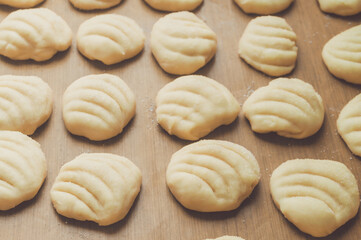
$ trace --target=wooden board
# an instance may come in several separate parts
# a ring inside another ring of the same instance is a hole
[[[298,37],[299,54],[296,69],[287,77],[296,77],[311,83],[323,97],[326,111],[325,121],[322,128],[316,135],[304,140],[293,140],[280,137],[274,134],[256,134],[251,131],[248,123],[242,115],[230,126],[220,127],[205,138],[226,140],[241,144],[253,152],[260,164],[262,175],[261,181],[252,194],[239,208],[231,212],[213,213],[200,213],[187,210],[177,203],[168,190],[165,183],[165,173],[168,162],[173,153],[190,142],[180,140],[167,134],[157,125],[154,100],[158,90],[176,77],[167,74],[160,69],[151,54],[149,41],[152,25],[165,13],[154,11],[141,0],[126,0],[118,6],[106,11],[81,12],[76,10],[65,0],[48,0],[40,6],[52,9],[64,18],[70,25],[75,35],[80,24],[85,20],[96,15],[106,13],[116,13],[128,16],[136,20],[145,31],[147,39],[145,50],[132,60],[110,66],[87,60],[78,53],[74,39],[70,50],[56,55],[53,59],[44,63],[38,63],[31,61],[13,61],[0,57],[0,74],[35,75],[44,79],[53,88],[55,101],[54,111],[49,121],[34,133],[33,138],[40,142],[48,160],[48,177],[35,199],[24,203],[12,210],[0,213],[0,240],[27,239],[118,239],[137,240],[141,239],[162,240],[197,240],[225,235],[239,235],[248,240],[299,239],[315,239],[301,232],[285,219],[275,207],[270,197],[269,184],[269,176],[277,166],[288,159],[301,158],[331,159],[345,163],[354,173],[361,188],[361,160],[350,152],[336,131],[336,120],[341,109],[350,99],[360,92],[360,87],[338,80],[331,76],[322,62],[321,51],[324,44],[334,35],[353,26],[361,23],[361,16],[347,17],[330,16],[321,12],[316,1],[297,0],[290,8],[279,15],[285,18],[293,28]],[[52,184],[61,166],[83,152],[108,152],[123,155],[129,158],[141,169],[143,176],[143,183],[141,192],[129,214],[124,220],[107,227],[99,227],[95,223],[72,220],[57,215],[51,204],[49,193]],[[75,80],[85,75],[104,72],[116,74],[126,81],[136,94],[137,106],[136,116],[122,134],[110,140],[98,143],[92,142],[80,137],[70,135],[62,124],[61,103],[62,95],[67,86]],[[205,67],[197,72],[217,80],[230,89],[238,100],[242,104],[252,91],[267,84],[272,79],[251,68],[238,58],[237,52],[239,39],[248,22],[256,16],[244,14],[231,0],[205,0],[204,4],[194,12],[200,17],[218,34],[218,48],[215,58]],[[356,217],[324,240],[359,240],[361,235],[361,218],[359,213]],[[0,20],[15,9],[0,6]]]

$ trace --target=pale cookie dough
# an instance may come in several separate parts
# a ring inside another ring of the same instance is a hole
[[[83,10],[88,10],[105,9],[110,8],[119,4],[123,0],[69,0],[74,7]]]
[[[238,208],[243,201],[250,195],[254,188],[258,184],[260,177],[260,169],[257,161],[251,152],[240,145],[225,141],[215,140],[204,140],[186,146],[173,154],[167,169],[166,176],[167,185],[174,196],[184,207],[193,210],[203,212],[208,212],[229,211]]]
[[[0,0],[0,5],[6,5],[17,8],[30,8],[35,6],[39,4],[45,0]]]
[[[320,7],[322,11],[329,13],[331,13],[343,16],[348,16],[357,14],[361,12],[361,0],[319,0]]]
[[[360,202],[359,192],[356,179],[350,170],[343,164],[337,161],[325,160],[300,159],[290,160],[280,165],[272,174],[270,181],[271,194],[275,204],[280,210],[286,218],[302,231],[315,237],[323,237],[330,234],[357,214]]]
[[[186,140],[197,140],[205,136],[218,127],[222,125],[227,125],[232,123],[237,117],[240,110],[240,105],[229,90],[221,84],[209,78],[198,75],[190,75],[181,77],[164,86],[158,93],[156,99],[156,103],[157,107],[156,111],[158,123],[170,134]]]
[[[89,75],[81,78],[73,82],[66,90],[63,96],[63,118],[66,128],[73,134],[83,136],[91,140],[99,141],[108,139],[121,133],[123,129],[134,116],[136,107],[135,97],[133,93],[126,83],[117,76],[109,74],[101,74],[97,75]]]
[[[258,17],[250,21],[245,30],[239,42],[239,56],[254,68],[270,76],[281,76],[290,73],[294,68],[296,63],[298,48],[296,45],[296,34],[285,20],[282,18],[274,16],[261,16],[263,17]]]
[[[7,210],[13,208],[24,201],[30,200],[36,195],[43,183],[47,173],[46,160],[39,143],[33,140],[29,137],[19,132],[13,131],[0,131],[0,210]]]
[[[79,28],[77,35],[77,48],[83,55],[89,59],[102,61],[103,63],[108,65],[117,63],[133,57],[140,53],[144,47],[145,37],[143,31],[135,21],[127,17],[115,14],[105,14],[96,16],[82,23]]]
[[[154,25],[151,34],[151,49],[154,56],[161,68],[166,72],[178,75],[191,74],[201,68],[209,62],[216,53],[217,43],[216,34],[200,19],[193,13],[184,11],[184,12],[171,13],[166,15],[157,21]]]
[[[315,134],[322,126],[325,112],[322,99],[311,85],[301,80],[297,79],[278,78],[270,82],[268,86],[262,87],[256,90],[245,102],[242,110],[245,116],[249,121],[253,131],[260,133],[276,132],[278,135],[290,138],[303,139]]]
[[[138,167],[128,159],[124,157],[112,154],[104,153],[93,153],[89,154],[82,154],[71,161],[62,166],[50,192],[53,205],[57,212],[66,217],[84,221],[93,221],[102,226],[110,225],[123,219],[127,214],[140,190],[142,179],[141,173]]]
[[[152,8],[163,11],[171,11],[169,12],[178,11],[191,11],[198,7],[203,1],[204,0],[143,0],[148,4],[152,7]]]
[[[341,136],[345,142],[352,153],[358,156],[361,156],[361,131],[360,133],[361,125],[361,93],[355,97],[348,103],[344,107],[340,113],[337,122],[337,126],[338,132]]]
[[[361,45],[361,24],[360,24],[345,31],[337,35],[327,42],[324,47],[322,53],[323,60],[327,67],[330,72],[336,77],[355,84],[361,84],[361,51],[360,53]]]
[[[293,0],[235,0],[235,1],[242,10],[247,13],[258,14],[266,15],[270,14],[274,14],[282,11],[289,7]]]
[[[0,23],[0,54],[14,60],[23,60],[32,59],[36,61],[44,61],[50,59],[59,51],[64,51],[69,48],[72,42],[72,34],[71,30],[65,21],[59,16],[50,10],[45,8],[34,8],[36,9],[18,10],[11,13]]]
[[[6,130],[19,131],[25,134],[30,135],[34,133],[37,128],[47,121],[52,112],[53,100],[52,91],[47,83],[35,76],[22,76],[4,75],[0,77],[0,130]]]
[[[224,237],[220,237],[215,239],[205,239],[208,240],[244,240],[243,238],[235,236],[222,236]]]

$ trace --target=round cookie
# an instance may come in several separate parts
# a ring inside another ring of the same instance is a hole
[[[178,78],[164,86],[158,93],[156,99],[156,103],[157,107],[156,111],[158,123],[170,134],[186,140],[197,140],[205,136],[219,126],[231,124],[237,117],[240,110],[240,106],[237,101],[229,90],[221,84],[212,79],[198,75],[191,75]]]
[[[296,35],[288,23],[283,18],[274,16],[261,16],[263,17],[258,17],[250,21],[245,30],[239,42],[239,54],[241,58],[254,68],[270,76],[281,76],[290,73],[294,68],[296,63],[298,48],[296,45]]]
[[[215,140],[204,140],[186,146],[173,154],[167,169],[166,176],[167,185],[174,196],[184,207],[193,210],[203,212],[208,212],[229,211],[238,208],[245,198],[249,196],[259,181],[260,177],[260,171],[258,163],[252,153],[240,145],[225,141]]]
[[[311,85],[301,80],[297,79],[278,78],[270,82],[268,86],[262,87],[256,90],[244,103],[242,111],[251,124],[252,130],[258,133],[264,133],[275,132],[279,135],[284,137],[300,139],[306,138],[316,133],[322,126],[325,112],[322,99]]]
[[[134,116],[136,107],[135,98],[134,94],[124,81],[115,75],[107,74],[101,74],[97,75],[89,75],[81,78],[73,82],[66,90],[63,96],[63,118],[66,128],[73,134],[83,136],[91,140],[99,141],[108,139],[121,133],[123,129]]]
[[[357,214],[360,202],[359,192],[356,179],[350,170],[343,164],[337,161],[325,160],[303,159],[298,159],[285,162],[273,171],[270,181],[271,194],[275,204],[280,210],[286,218],[302,231],[315,237],[323,237],[330,234]]]
[[[36,61],[45,61],[51,58],[59,51],[64,51],[69,48],[72,42],[72,33],[70,28],[63,19],[52,11],[46,8],[36,8],[34,9],[18,10],[11,13],[4,19],[0,22],[0,54],[14,60],[23,60],[32,59]]]
[[[361,84],[361,55],[359,49],[361,49],[361,43],[359,40],[361,37],[361,24],[360,24],[345,31],[335,36],[325,44],[322,53],[323,60],[329,71],[336,77],[355,84]]]
[[[244,240],[243,238],[235,236],[224,236],[214,239],[205,239],[208,240]]]
[[[166,15],[158,20],[154,25],[151,34],[151,49],[154,56],[161,68],[167,73],[179,75],[192,74],[205,65],[212,59],[216,51],[217,43],[216,34],[200,19],[194,14],[190,12],[182,11],[184,12],[171,13]]]
[[[361,94],[359,94],[346,104],[340,113],[337,122],[337,128],[338,132],[345,142],[352,153],[358,156],[361,156],[361,141],[360,143],[361,135],[360,129],[361,127]]]
[[[341,0],[343,1],[337,0],[318,0],[321,10],[328,13],[331,13],[343,16],[349,16],[357,14],[361,12],[361,0]]]
[[[45,0],[0,0],[0,5],[5,5],[17,8],[30,8],[35,6],[39,4]]]
[[[0,116],[0,130],[6,130],[19,131],[27,135],[32,135],[38,127],[42,125],[50,116],[52,112],[53,102],[52,90],[50,88],[48,84],[38,77],[32,76],[24,76],[4,75],[0,77],[0,109],[2,113]]]
[[[265,15],[278,13],[286,9],[290,6],[293,1],[294,0],[234,0],[237,4],[244,12],[248,13]]]
[[[123,0],[69,0],[74,7],[83,10],[88,10],[105,9],[110,8],[119,4]]]
[[[43,183],[46,177],[47,171],[45,156],[40,147],[40,144],[29,137],[19,132],[13,131],[0,131],[0,153],[1,151],[0,160],[0,210],[7,210],[13,208],[24,201],[30,200],[36,195]]]
[[[140,190],[142,179],[141,173],[137,166],[132,163],[129,159],[114,154],[102,153],[93,153],[89,154],[81,154],[73,160],[63,165],[54,183],[50,193],[52,202],[57,212],[66,217],[84,221],[86,220],[95,222],[102,226],[109,225],[122,220],[127,214]]]
[[[140,53],[144,47],[145,37],[143,31],[135,21],[127,17],[115,14],[105,14],[96,16],[87,20],[80,25],[77,35],[77,48],[84,56],[91,60],[98,60],[108,65],[117,63],[133,57]]]
[[[191,11],[198,7],[203,1],[204,0],[144,0],[148,5],[155,9],[162,11],[167,11],[171,12],[176,11]]]

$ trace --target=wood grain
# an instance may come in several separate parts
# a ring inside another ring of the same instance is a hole
[[[205,138],[226,140],[241,144],[253,152],[260,164],[262,175],[260,183],[249,198],[237,209],[231,212],[213,213],[201,213],[185,210],[172,196],[165,185],[165,171],[172,153],[189,143],[168,135],[156,124],[154,100],[158,90],[176,77],[162,71],[152,56],[149,45],[150,34],[152,26],[164,13],[153,10],[141,0],[125,0],[120,5],[105,11],[82,12],[73,8],[67,0],[48,0],[40,6],[52,9],[66,20],[75,34],[80,24],[85,20],[98,14],[109,13],[118,13],[135,19],[146,33],[147,40],[145,50],[132,60],[110,66],[87,60],[78,53],[74,39],[71,49],[44,63],[36,63],[32,61],[12,61],[0,56],[0,74],[35,75],[44,79],[53,88],[55,101],[54,111],[49,121],[34,133],[33,138],[41,143],[48,162],[48,177],[36,198],[21,205],[12,210],[0,213],[0,239],[8,240],[17,239],[118,239],[137,240],[141,239],[174,240],[183,239],[194,240],[217,237],[224,235],[238,235],[248,240],[299,239],[315,239],[301,232],[285,219],[272,202],[269,190],[269,177],[273,170],[285,160],[297,158],[312,158],[336,160],[345,163],[355,175],[361,188],[361,160],[350,152],[336,131],[336,120],[341,109],[351,98],[360,92],[360,86],[352,85],[333,77],[322,63],[321,52],[323,45],[334,35],[353,26],[361,23],[361,14],[351,17],[340,17],[325,14],[320,11],[316,1],[296,0],[290,8],[278,15],[286,18],[298,36],[299,55],[296,68],[288,77],[296,77],[311,83],[324,99],[326,114],[324,125],[316,135],[304,140],[292,140],[280,137],[274,134],[256,134],[251,131],[248,123],[242,115],[230,126],[220,127]],[[142,190],[128,216],[122,221],[107,227],[99,227],[95,223],[72,220],[57,215],[51,204],[49,193],[52,184],[61,166],[83,152],[108,152],[123,155],[130,159],[141,169],[143,176]],[[69,134],[64,127],[61,114],[61,103],[62,95],[66,87],[75,80],[85,75],[104,72],[119,75],[136,93],[137,107],[136,116],[121,135],[107,141],[96,143]],[[230,0],[206,0],[195,12],[218,34],[218,49],[215,57],[208,65],[197,72],[219,81],[230,89],[237,99],[242,104],[252,91],[267,84],[271,79],[250,67],[238,57],[237,51],[239,39],[248,22],[256,15],[246,15]],[[338,239],[359,240],[361,235],[361,218],[359,214],[330,236],[321,239],[333,240]],[[0,20],[15,9],[0,6]]]

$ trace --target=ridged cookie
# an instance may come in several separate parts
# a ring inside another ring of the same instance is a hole
[[[198,7],[203,1],[204,0],[143,0],[148,4],[152,7],[152,8],[163,11],[171,11],[169,12],[178,11],[191,11]]]
[[[17,8],[30,8],[35,6],[39,4],[45,0],[0,0],[0,5],[6,5]]]
[[[214,239],[205,239],[208,240],[244,240],[243,238],[235,236],[224,236]]]
[[[13,208],[24,201],[30,200],[36,195],[43,183],[47,173],[46,161],[44,154],[40,148],[40,144],[33,140],[29,137],[19,132],[13,131],[0,131],[0,210],[7,210]]]
[[[22,76],[4,75],[0,77],[0,130],[6,130],[19,131],[28,135],[32,135],[38,127],[42,125],[50,116],[52,112],[53,100],[52,91],[47,83],[38,77],[32,76]]]
[[[127,17],[115,14],[105,14],[96,16],[82,23],[79,28],[77,35],[77,48],[84,56],[92,60],[98,60],[108,65],[117,63],[135,56],[143,49],[145,38],[143,31],[135,21]]]
[[[327,67],[330,72],[335,76],[348,82],[357,84],[361,84],[361,24],[351,28],[337,35],[327,42],[324,47],[322,53],[323,60]]]
[[[324,108],[322,99],[311,85],[301,80],[297,79],[278,78],[270,82],[268,86],[262,87],[256,90],[245,102],[242,109],[245,116],[249,121],[253,131],[260,133],[276,132],[278,135],[290,138],[302,139],[310,136],[316,133],[322,126],[324,118]]]
[[[121,0],[69,0],[74,7],[83,10],[87,10],[106,9],[115,6],[121,2],[123,1]]]
[[[194,14],[190,12],[182,11],[184,12],[171,13],[166,15],[157,21],[154,25],[151,34],[151,49],[155,58],[163,70],[171,74],[181,75],[188,74],[192,74],[205,65],[212,59],[216,51],[217,41],[216,34],[200,19]]]
[[[240,106],[237,101],[229,90],[221,84],[209,78],[198,75],[190,75],[181,77],[166,85],[158,92],[156,100],[157,107],[156,111],[158,123],[170,134],[186,140],[197,140],[208,134],[216,128],[222,125],[227,125],[233,122],[237,117],[240,110]]]
[[[337,128],[338,132],[341,136],[345,142],[352,153],[358,156],[361,156],[361,94],[359,94],[346,104],[340,113],[337,122]]]
[[[347,16],[354,15],[360,12],[361,12],[361,0],[341,0],[343,1],[337,0],[318,0],[320,5],[321,10],[328,13],[331,13],[343,16]]]
[[[250,21],[245,30],[239,42],[239,56],[254,68],[270,76],[281,76],[290,73],[294,68],[296,63],[298,48],[296,45],[296,40],[297,38],[295,33],[287,22],[283,18],[274,16],[261,16],[263,17],[258,17]]]
[[[289,7],[293,0],[235,0],[235,1],[242,10],[247,13],[258,14],[266,15],[270,14],[274,14],[282,11]]]
[[[73,134],[83,136],[91,140],[99,141],[108,139],[121,133],[123,129],[134,116],[136,107],[135,98],[134,94],[124,81],[115,75],[107,74],[101,74],[97,75],[89,75],[81,78],[73,82],[66,90],[63,96],[63,118],[66,128]]]
[[[258,184],[260,177],[260,171],[258,163],[252,153],[240,145],[225,141],[215,140],[204,140],[186,146],[174,153],[167,168],[166,177],[167,184],[174,197],[186,208],[197,211],[206,212],[229,211],[238,208],[243,201],[250,195],[254,188]]]
[[[93,221],[103,226],[112,224],[123,219],[127,214],[140,190],[142,178],[140,170],[127,158],[112,154],[102,153],[94,153],[90,154],[81,154],[73,160],[65,164],[60,170],[51,190],[51,199],[55,209],[60,214],[66,217],[84,221]]]
[[[36,61],[44,61],[50,59],[59,51],[64,51],[70,47],[72,40],[72,34],[71,30],[65,21],[51,10],[44,8],[36,8],[34,9],[18,10],[11,13],[0,23],[0,54],[14,60],[21,60],[32,59]]]
[[[350,170],[343,164],[337,161],[305,159],[297,159],[288,161],[282,164],[273,172],[270,180],[271,194],[276,205],[287,219],[302,231],[316,237],[323,237],[330,234],[357,214],[360,202],[359,192],[356,179]]]

